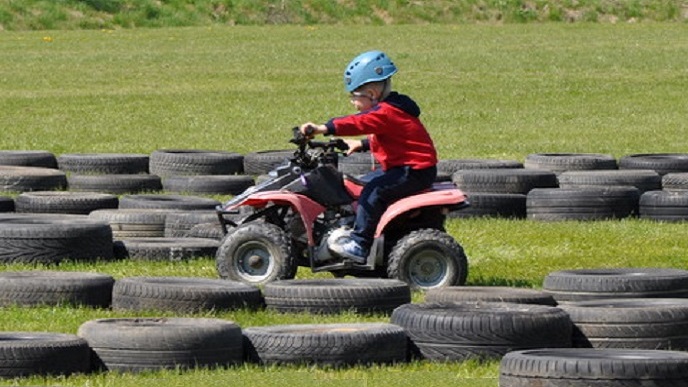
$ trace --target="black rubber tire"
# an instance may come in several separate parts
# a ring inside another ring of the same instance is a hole
[[[541,170],[509,168],[505,169],[501,169],[459,170],[452,175],[452,181],[461,189],[467,192],[485,192],[526,194],[531,190],[535,188],[554,188],[558,187],[557,177],[554,172]]]
[[[213,210],[196,210],[192,211],[181,211],[170,213],[167,217],[165,223],[165,237],[188,237],[188,234],[193,227],[200,224],[213,223],[219,225],[220,223],[217,211]],[[223,217],[228,220],[237,220],[239,219],[244,215],[236,214],[223,214]]]
[[[0,150],[0,165],[24,166],[31,167],[35,167],[55,169],[57,168],[57,161],[55,155],[47,151],[37,150]]]
[[[257,309],[263,307],[263,299],[260,289],[246,284],[226,280],[188,277],[128,277],[117,280],[112,291],[112,310],[157,311],[168,311],[182,313],[196,313],[208,311],[247,309]]]
[[[350,323],[346,324],[317,324],[281,325],[244,328],[247,355],[250,361],[265,364],[314,364],[340,367],[345,366],[401,363],[407,361],[407,339],[404,330],[398,326],[386,323]]]
[[[243,175],[198,175],[194,176],[169,176],[163,182],[164,191],[178,193],[205,194],[232,195],[238,195],[248,188],[254,185],[254,180],[251,176]]]
[[[348,174],[353,176],[364,175],[376,169],[380,169],[381,167],[380,163],[376,160],[374,158],[370,152],[357,152],[346,156],[340,156],[338,160],[338,169],[343,173]]]
[[[220,241],[225,237],[224,230],[219,222],[209,223],[202,223],[194,226],[186,233],[185,237],[190,238],[205,238],[214,239]],[[228,227],[228,231],[231,232],[232,227]]]
[[[267,150],[263,151],[253,152],[244,155],[243,166],[245,175],[257,175],[266,174],[280,165],[290,158],[294,156],[294,150]]]
[[[104,274],[81,272],[43,271],[6,271],[0,273],[0,306],[20,305],[24,306],[47,305],[78,305],[101,308],[111,307],[112,291],[115,280],[110,276]]]
[[[200,367],[219,367],[242,363],[243,359],[243,339],[240,327],[230,321],[218,319],[198,318],[114,318],[87,321],[79,327],[77,334],[85,339],[94,352],[94,365],[96,369],[137,372],[149,370],[170,369],[190,369]]]
[[[287,234],[277,226],[267,223],[257,221],[243,224],[235,228],[226,235],[217,251],[216,258],[216,264],[219,276],[223,278],[255,285],[262,285],[278,280],[293,279],[298,267],[292,252],[293,246]]]
[[[149,156],[144,154],[95,153],[92,154],[84,153],[82,154],[63,154],[57,157],[58,166],[60,170],[81,174],[131,174],[148,173],[149,160]]]
[[[65,259],[80,260],[112,259],[114,250],[113,245],[112,231],[106,223],[94,221],[85,216],[78,215],[52,214],[19,214],[5,213],[0,215],[0,263],[29,263],[56,264]]]
[[[500,362],[499,386],[520,387],[538,387],[542,386],[559,387],[599,387],[684,386],[688,386],[688,353],[675,351],[616,349],[598,349],[565,348],[561,349],[534,349],[508,353]]]
[[[115,241],[117,258],[124,259],[146,261],[167,261],[174,262],[215,256],[220,242],[216,240],[203,238],[179,238],[154,237],[150,238],[132,238]]]
[[[681,172],[688,172],[688,154],[672,153],[659,153],[655,154],[635,154],[622,157],[619,161],[619,169],[648,169],[656,171],[659,175],[664,175],[668,173]]]
[[[425,302],[431,303],[450,302],[473,302],[477,301],[488,302],[503,302],[525,304],[536,304],[541,305],[556,306],[557,304],[553,297],[539,290],[526,288],[491,286],[453,286],[428,290],[425,295]]]
[[[15,208],[16,212],[30,213],[51,213],[74,214],[87,215],[93,211],[103,209],[116,209],[119,204],[118,197],[110,194],[88,192],[48,191],[42,192],[28,192],[18,195],[15,199]]]
[[[561,173],[558,178],[560,188],[577,188],[600,187],[625,186],[631,186],[635,187],[642,193],[648,191],[661,189],[661,185],[662,177],[654,171],[646,170],[621,170],[609,171],[600,170],[596,171],[569,171]]]
[[[584,153],[538,153],[534,154],[530,154],[525,158],[524,167],[528,169],[533,169],[548,170],[557,173],[574,170],[614,170],[618,168],[617,161],[613,156],[606,154]]]
[[[650,191],[645,193],[640,197],[639,206],[640,217],[644,219],[649,219],[668,222],[679,222],[688,221],[688,191]]]
[[[523,164],[516,160],[484,159],[440,159],[437,165],[438,173],[454,174],[453,173],[461,170],[476,169],[523,169]]]
[[[412,289],[428,289],[438,287],[464,285],[468,274],[468,261],[463,249],[449,234],[435,229],[420,229],[406,235],[396,242],[390,251],[386,270],[388,277],[398,279],[409,284]]]
[[[160,209],[193,210],[213,210],[222,203],[214,199],[193,196],[179,195],[149,194],[142,194],[138,195],[126,195],[121,197],[119,203],[119,208],[137,208]]]
[[[498,193],[476,192],[474,193],[467,193],[469,205],[469,207],[449,212],[448,217],[453,218],[493,217],[506,218],[514,218],[519,219],[526,218],[527,213],[526,208],[526,195],[522,194]]]
[[[585,221],[627,218],[638,214],[640,192],[634,187],[609,186],[611,187],[564,188],[544,189],[533,189],[528,193],[526,202],[527,214],[527,219],[546,221],[561,221],[568,220]]]
[[[154,151],[150,157],[150,172],[164,179],[171,176],[186,175],[229,175],[238,174],[243,172],[243,163],[244,157],[237,153],[222,151],[185,149],[164,149]]]
[[[659,268],[613,268],[611,269],[586,269],[566,270],[551,272],[544,278],[543,291],[553,296],[558,303],[615,298],[688,298],[688,271],[679,269]]]
[[[541,305],[486,302],[461,302],[459,303],[436,303],[406,304],[394,310],[391,317],[391,322],[404,328],[410,338],[412,351],[427,359],[437,361],[459,361],[471,358],[486,359],[499,358],[510,351],[531,348],[563,348],[571,346],[572,334],[572,324],[567,314],[559,308]]]
[[[176,210],[156,209],[105,209],[93,211],[89,214],[88,218],[108,223],[113,231],[113,238],[118,239],[158,237],[165,237],[165,224],[167,216]]]
[[[688,190],[688,173],[667,173],[662,178],[662,189],[669,191],[681,191]]]
[[[396,307],[411,302],[411,292],[409,286],[405,283],[397,280],[387,279],[359,279],[319,279],[285,280],[272,282],[266,284],[263,291],[267,308],[281,312],[292,313],[306,312],[311,313],[333,314],[349,311],[362,314],[383,313],[391,313]]]
[[[162,190],[162,183],[160,177],[156,175],[142,174],[116,174],[94,175],[82,175],[72,174],[67,177],[69,189],[73,191],[89,191],[102,192],[114,194],[129,194],[157,192]]]
[[[88,373],[91,369],[90,350],[86,341],[78,336],[70,334],[37,332],[0,332],[0,376],[6,378],[27,377],[37,375],[68,375],[76,373]]]
[[[176,212],[169,215],[166,220],[165,227],[165,237],[186,237],[189,230],[198,224],[216,222],[219,224],[219,218],[216,210],[196,210],[192,211]]]
[[[57,190],[67,187],[67,181],[65,173],[61,171],[53,169],[33,167],[11,166],[0,166],[0,191],[21,192],[34,191]]]
[[[15,200],[10,197],[6,197],[0,196],[0,212],[14,212],[15,208],[14,201]]]
[[[569,314],[574,325],[573,340],[574,347],[593,348],[622,348],[637,349],[688,350],[688,299],[610,299],[569,303],[560,307]]]

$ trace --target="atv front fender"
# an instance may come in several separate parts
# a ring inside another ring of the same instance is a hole
[[[249,206],[257,208],[263,208],[271,204],[280,205],[289,205],[295,213],[299,214],[307,234],[308,242],[309,246],[314,246],[315,242],[313,238],[313,225],[316,218],[326,210],[322,205],[303,195],[296,194],[291,192],[273,191],[265,191],[251,195],[241,202],[234,205],[232,209],[244,206]]]
[[[381,236],[387,224],[400,215],[408,211],[419,208],[438,206],[458,206],[467,205],[467,197],[460,189],[443,189],[428,192],[424,192],[398,200],[388,207],[378,223],[376,230],[375,237]]]

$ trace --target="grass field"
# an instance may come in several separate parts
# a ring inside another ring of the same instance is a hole
[[[688,24],[643,23],[639,24],[424,25],[394,26],[226,27],[84,31],[0,32],[0,149],[48,150],[56,154],[109,152],[148,153],[161,148],[221,149],[243,153],[258,150],[287,148],[288,129],[307,120],[321,121],[352,112],[341,82],[341,68],[358,52],[372,48],[386,49],[400,68],[394,86],[417,100],[442,158],[496,158],[522,160],[530,153],[559,152],[599,152],[620,157],[631,153],[686,152],[688,69],[684,63],[688,52]],[[688,233],[685,224],[666,224],[632,219],[620,221],[543,223],[521,220],[482,219],[450,222],[449,231],[465,246],[471,264],[468,284],[540,287],[547,272],[566,268],[647,266],[687,268]],[[254,386],[330,385],[335,386],[497,386],[498,363],[418,363],[384,368],[358,368],[334,371],[305,368],[244,366],[228,370],[153,373],[142,375],[102,374],[64,378],[35,378],[1,381],[0,385],[112,386],[217,386],[231,384]],[[94,318],[125,315],[116,312],[68,308],[7,308],[0,315],[0,329],[74,332],[81,323]],[[127,262],[99,264],[68,263],[59,269],[105,272],[114,276],[169,275],[216,277],[212,258],[185,263],[146,264]],[[246,326],[286,323],[374,320],[385,321],[386,317],[280,315],[264,312],[211,313]]]

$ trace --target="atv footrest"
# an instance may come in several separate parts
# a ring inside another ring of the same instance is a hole
[[[359,264],[354,262],[350,260],[345,260],[337,262],[330,263],[326,263],[320,266],[313,266],[312,269],[313,272],[331,271],[346,270],[363,270],[370,271],[374,270],[374,266],[367,264]]]

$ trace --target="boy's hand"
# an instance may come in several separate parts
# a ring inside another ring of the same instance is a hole
[[[351,139],[344,139],[344,141],[348,146],[349,148],[345,155],[349,155],[355,152],[356,152],[362,148],[362,142],[361,140]]]
[[[326,125],[321,125],[315,124],[311,122],[306,122],[308,123],[302,124],[299,128],[300,132],[309,139],[314,137],[315,134],[324,134],[327,130]]]

